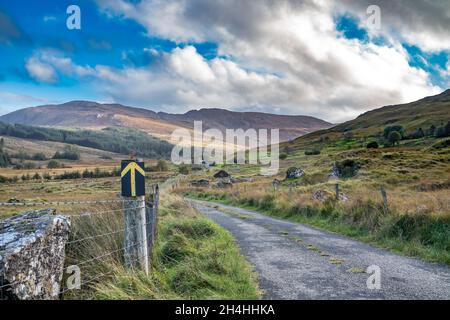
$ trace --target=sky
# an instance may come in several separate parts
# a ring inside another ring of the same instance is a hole
[[[188,0],[39,0],[0,0],[0,115],[25,107],[79,100],[94,100],[100,102],[113,102],[160,111],[179,113],[202,108],[224,108],[237,111],[256,111],[285,114],[314,116],[335,123],[351,119],[366,111],[389,104],[405,103],[442,92],[450,87],[450,1],[446,0],[342,0],[338,1],[320,0]],[[66,12],[70,4],[80,7],[80,29],[68,29],[66,22],[71,15]],[[379,8],[379,16],[373,9],[373,4]]]

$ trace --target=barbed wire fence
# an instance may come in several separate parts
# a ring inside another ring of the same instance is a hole
[[[113,274],[112,266],[123,266],[134,271],[141,269],[142,256],[137,248],[145,246],[147,263],[151,269],[152,247],[156,240],[157,221],[159,202],[159,185],[151,185],[148,197],[137,206],[129,205],[137,201],[132,199],[118,199],[79,201],[6,202],[0,203],[0,207],[24,207],[31,208],[61,206],[56,214],[69,218],[71,222],[71,231],[62,251],[57,254],[64,259],[63,278],[59,293],[62,297],[76,289],[87,289],[101,280]],[[15,287],[25,286],[39,279],[19,279],[7,284],[3,277],[0,277],[0,300],[4,299],[5,295]],[[138,225],[126,224],[126,214],[135,214],[135,210],[145,210],[145,223]],[[14,226],[14,232],[32,231],[33,224],[41,220],[49,219],[48,217],[42,218],[38,217],[28,220],[22,220],[20,226]],[[75,266],[79,270],[80,280],[75,288],[67,284],[67,279],[74,273],[70,271]],[[126,241],[127,234],[133,234],[138,228],[145,228],[145,238],[138,240]],[[45,254],[51,246],[43,245],[38,248],[39,254]]]

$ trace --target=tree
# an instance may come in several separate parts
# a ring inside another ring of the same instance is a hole
[[[179,173],[185,175],[189,174],[189,167],[185,164],[181,164],[178,169]]]
[[[394,146],[397,144],[398,144],[402,137],[400,133],[397,131],[391,131],[389,134],[388,139],[390,143]]]
[[[372,141],[371,143],[370,141],[367,145],[367,148],[370,149],[378,149],[379,147],[379,145],[377,141]]]
[[[60,162],[59,162],[55,160],[50,160],[47,165],[47,168],[50,169],[60,168],[61,166]]]
[[[160,172],[165,172],[169,170],[169,167],[166,161],[162,159],[159,159],[157,163],[155,169]]]
[[[395,131],[399,133],[400,135],[400,139],[404,137],[404,130],[403,126],[399,125],[395,125],[391,126],[385,127],[383,134],[384,138],[389,140],[389,136],[391,132]]]
[[[435,137],[440,138],[444,137],[446,136],[445,132],[445,128],[444,126],[440,126],[436,129],[435,133]]]
[[[409,136],[410,139],[419,139],[424,137],[425,135],[425,134],[422,128],[420,128],[416,130],[411,134]]]
[[[4,139],[5,138],[1,138],[0,141],[0,150],[1,152],[5,144]]]
[[[429,129],[428,134],[430,136],[434,136],[436,128],[435,125],[432,124]]]
[[[450,121],[448,121],[445,127],[445,132],[446,136],[450,136]]]
[[[32,157],[32,160],[41,161],[47,160],[47,158],[45,154],[41,152],[37,152],[39,153],[35,153]]]

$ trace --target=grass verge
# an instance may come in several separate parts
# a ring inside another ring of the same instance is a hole
[[[153,251],[153,265],[151,275],[147,276],[143,273],[124,270],[122,258],[123,234],[122,232],[80,243],[68,250],[67,265],[79,264],[83,282],[103,276],[77,290],[66,292],[64,299],[258,299],[260,295],[255,276],[250,266],[241,254],[233,238],[227,231],[200,215],[180,197],[172,195],[166,195],[161,198],[158,232],[158,240]],[[94,234],[106,234],[124,228],[121,213],[110,217],[97,216],[94,220],[74,220],[73,240],[84,238]],[[83,262],[103,255],[108,252],[114,253],[84,264]]]

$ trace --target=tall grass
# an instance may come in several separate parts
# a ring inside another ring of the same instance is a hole
[[[79,263],[82,271],[82,282],[106,273],[103,278],[83,286],[81,290],[70,290],[63,297],[67,299],[235,299],[258,299],[259,295],[255,277],[250,266],[240,253],[231,235],[222,228],[200,215],[180,197],[172,195],[163,195],[161,199],[158,233],[158,240],[154,247],[152,270],[150,276],[138,271],[131,271],[123,269],[123,232],[74,244],[68,251],[67,265]],[[78,218],[74,220],[73,240],[80,239],[93,235],[113,232],[124,228],[122,214],[104,215],[96,215],[92,218]],[[115,253],[85,264],[81,263],[109,252]]]

